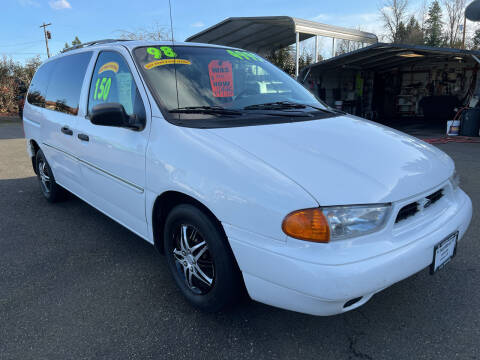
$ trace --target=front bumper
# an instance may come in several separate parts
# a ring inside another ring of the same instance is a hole
[[[419,231],[398,243],[396,248],[381,254],[365,258],[365,251],[362,259],[355,261],[345,250],[341,251],[336,259],[332,259],[331,254],[328,263],[316,261],[312,254],[321,254],[327,251],[324,244],[316,244],[301,242],[283,242],[263,237],[227,224],[223,224],[236,259],[242,272],[247,290],[252,299],[277,307],[314,315],[333,315],[354,309],[364,304],[376,293],[397,282],[414,274],[430,265],[433,260],[433,249],[436,244],[454,232],[459,230],[459,240],[463,237],[470,223],[472,214],[472,204],[470,198],[459,188],[455,193],[455,202],[434,221],[425,226]],[[351,247],[350,252],[361,252],[359,247]],[[352,303],[353,298],[358,301]]]

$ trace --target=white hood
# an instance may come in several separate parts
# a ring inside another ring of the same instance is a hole
[[[323,206],[334,205],[380,203],[401,200],[433,188],[450,177],[454,168],[453,162],[447,154],[420,140],[379,124],[351,116],[341,116],[332,118],[310,121],[281,124],[215,129],[210,131],[256,156],[295,181],[314,197]]]

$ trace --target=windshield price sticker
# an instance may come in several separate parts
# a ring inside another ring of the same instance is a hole
[[[151,55],[156,59],[158,59],[162,58],[162,54],[167,57],[176,57],[177,55],[170,46],[161,46],[160,48],[152,47],[147,48],[147,53]]]
[[[149,70],[156,67],[164,65],[179,64],[191,65],[191,61],[184,59],[165,59],[161,60],[157,60],[146,64],[143,66],[148,70]]]
[[[243,51],[231,50],[226,50],[229,54],[233,56],[242,60],[246,60],[261,61],[261,62],[264,61],[263,59],[256,55],[252,53]]]
[[[98,74],[100,74],[106,71],[112,71],[116,73],[118,72],[119,68],[119,66],[117,62],[108,62],[101,66],[98,72]]]
[[[213,95],[215,97],[234,97],[232,65],[230,61],[212,60],[208,66],[209,74]]]

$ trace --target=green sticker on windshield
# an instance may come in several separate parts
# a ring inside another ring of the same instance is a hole
[[[257,61],[263,61],[263,59],[256,55],[252,53],[244,51],[232,50],[226,50],[229,54],[237,58],[242,60]]]
[[[176,57],[177,55],[170,46],[161,46],[160,48],[152,47],[148,47],[147,49],[147,53],[151,55],[156,59],[158,59],[162,58],[162,54],[167,57]]]

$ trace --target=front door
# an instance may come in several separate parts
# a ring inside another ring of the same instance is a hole
[[[148,104],[145,92],[137,87],[136,79],[127,60],[129,55],[126,51],[123,55],[119,52],[113,51],[101,51],[98,56],[93,74],[91,79],[86,118],[79,119],[77,125],[80,148],[80,161],[85,189],[84,198],[94,206],[143,237],[147,237],[147,225],[145,213],[145,156],[149,133],[150,119],[150,111],[146,111],[145,104]],[[145,123],[145,128],[139,131],[125,128],[95,125],[91,123],[88,116],[97,104],[118,103],[122,105],[128,115],[135,115]]]

